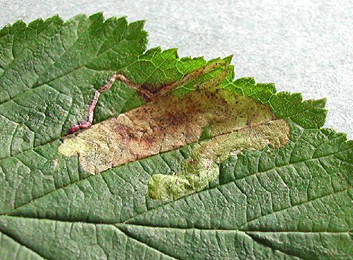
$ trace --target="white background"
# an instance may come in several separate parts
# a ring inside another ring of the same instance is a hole
[[[305,99],[327,97],[328,118],[325,126],[347,133],[351,140],[353,135],[353,1],[336,1],[312,0],[292,1],[268,0],[260,1],[256,0],[250,1],[213,0],[193,1],[182,0],[174,1],[158,0],[139,1],[135,0],[105,1],[86,0],[82,1],[58,0],[44,0],[10,1],[0,0],[0,26],[22,19],[27,22],[40,17],[45,18],[59,13],[65,20],[80,13],[91,14],[102,10],[106,17],[127,15],[130,21],[143,19],[147,20],[146,29],[149,33],[149,47],[160,46],[167,48],[178,47],[180,56],[204,56],[208,59],[233,54],[237,77],[254,76],[257,82],[274,82],[278,90],[294,92],[302,92]]]

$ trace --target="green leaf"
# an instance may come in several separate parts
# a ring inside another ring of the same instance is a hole
[[[346,139],[346,135],[322,127],[326,118],[325,99],[304,101],[299,93],[277,92],[273,84],[256,83],[252,78],[235,79],[230,57],[206,61],[202,58],[179,58],[175,49],[165,50],[158,48],[146,49],[147,38],[141,21],[128,23],[125,18],[104,19],[101,13],[88,17],[81,15],[64,22],[57,15],[44,21],[40,19],[26,25],[21,21],[3,28],[0,34],[0,259],[316,259],[351,259],[353,252],[353,142]],[[94,111],[93,126],[73,135],[67,135],[72,126],[88,119],[91,100],[114,75],[118,75],[111,88],[100,95]],[[89,163],[99,170],[90,172]],[[162,181],[155,186],[156,175]],[[151,189],[157,192],[157,196],[151,196]]]

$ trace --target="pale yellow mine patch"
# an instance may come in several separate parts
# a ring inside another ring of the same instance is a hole
[[[271,142],[276,148],[288,142],[289,128],[285,120],[276,120],[269,108],[256,102],[251,98],[230,94],[227,90],[213,89],[198,89],[181,98],[174,95],[167,95],[156,99],[147,104],[114,118],[109,119],[93,126],[75,136],[67,137],[59,148],[59,152],[65,156],[73,156],[78,155],[81,166],[85,171],[95,174],[120,165],[181,147],[198,141],[205,127],[210,126],[212,140],[202,144],[201,147],[206,145],[212,156],[202,156],[205,160],[222,158],[222,153],[229,154],[229,150],[235,150],[245,148],[261,149]],[[225,148],[217,143],[227,144]]]

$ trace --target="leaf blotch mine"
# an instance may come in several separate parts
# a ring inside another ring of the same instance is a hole
[[[276,119],[268,107],[257,103],[251,98],[240,96],[233,96],[226,90],[217,89],[213,90],[208,88],[195,90],[181,98],[174,95],[167,95],[128,112],[102,122],[74,136],[67,137],[59,148],[59,152],[65,156],[71,156],[78,155],[81,166],[85,171],[95,174],[116,166],[178,148],[199,141],[205,127],[209,126],[211,139],[200,143],[201,144],[198,154],[211,154],[201,158],[207,160],[223,158],[223,154],[229,155],[230,150],[234,150],[247,148],[262,149],[269,143],[276,147],[286,143],[289,135],[289,127],[285,121]]]
[[[184,164],[183,171],[175,175],[154,174],[148,182],[149,194],[151,198],[165,200],[176,199],[203,189],[218,177],[219,171],[217,163],[228,158],[230,154],[247,149],[255,149],[260,150],[269,145],[277,148],[286,144],[289,137],[289,127],[285,120],[277,119],[268,107],[255,102],[252,98],[236,95],[228,90],[219,87],[219,83],[226,77],[228,72],[226,63],[215,62],[186,76],[178,82],[173,83],[171,87],[157,88],[154,97],[150,96],[146,104],[128,112],[94,125],[78,134],[67,137],[59,148],[59,152],[65,156],[78,156],[82,169],[90,173],[95,174],[117,166],[179,148],[192,143],[198,142],[193,151],[191,156]],[[127,85],[131,84],[125,79]],[[201,141],[205,136],[207,140]]]

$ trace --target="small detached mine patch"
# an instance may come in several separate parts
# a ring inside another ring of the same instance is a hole
[[[282,119],[262,123],[253,127],[246,127],[228,134],[217,136],[207,141],[202,141],[194,148],[190,157],[183,166],[183,170],[174,175],[170,175],[156,174],[151,177],[148,183],[149,194],[151,198],[162,200],[175,200],[183,196],[186,196],[196,192],[202,190],[208,186],[210,182],[215,181],[219,175],[219,169],[218,164],[229,157],[232,153],[241,151],[244,149],[253,149],[260,150],[266,147],[266,145],[271,144],[276,148],[282,147],[287,143],[290,129],[287,123]]]
[[[288,141],[290,129],[286,121],[276,118],[267,106],[255,102],[252,98],[235,95],[229,91],[218,86],[228,74],[228,67],[221,63],[216,63],[199,70],[170,85],[159,88],[154,92],[146,92],[146,87],[141,94],[146,98],[146,104],[128,112],[94,125],[76,135],[68,136],[59,148],[59,152],[65,156],[79,156],[80,165],[85,171],[96,174],[117,166],[178,148],[193,143],[198,143],[194,147],[190,158],[184,163],[182,171],[175,175],[154,174],[148,182],[149,194],[151,198],[161,200],[174,200],[203,189],[219,175],[218,163],[228,158],[232,152],[239,152],[245,149],[263,149],[270,144],[276,148],[284,146]],[[208,140],[199,141],[206,127],[209,131]],[[207,74],[219,70],[218,76],[208,79]],[[141,86],[136,86],[123,77],[126,84],[141,90]],[[179,90],[186,87],[188,91],[181,95]]]

